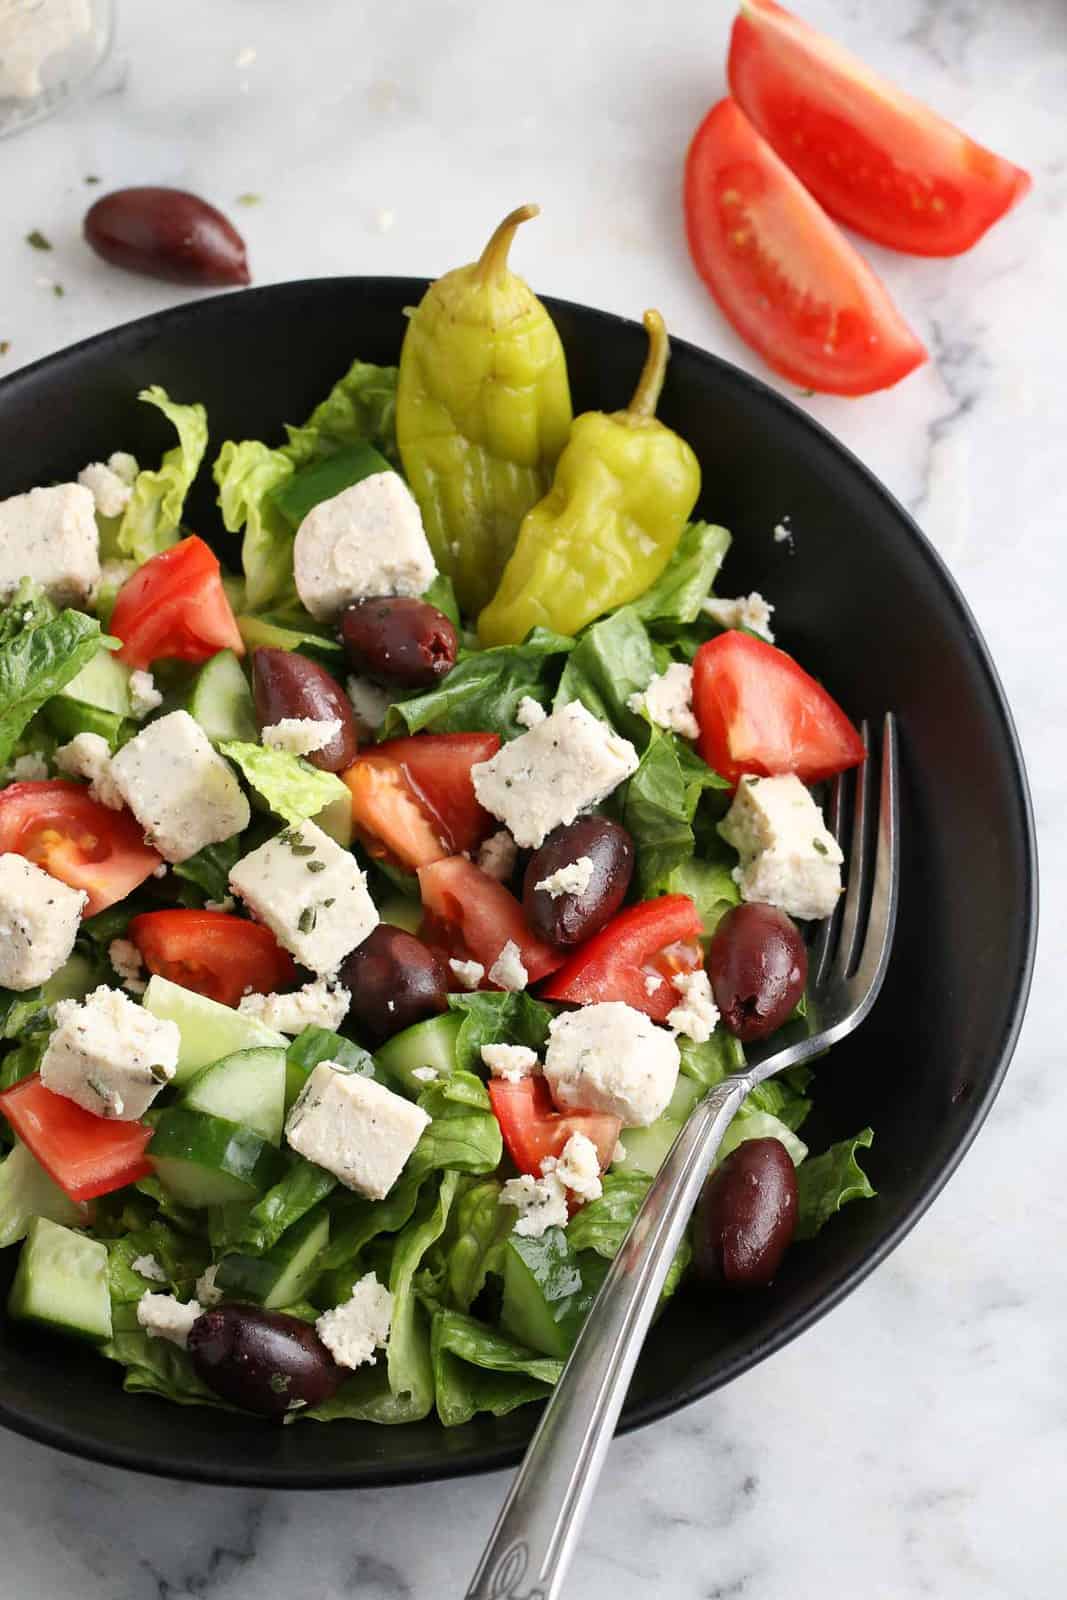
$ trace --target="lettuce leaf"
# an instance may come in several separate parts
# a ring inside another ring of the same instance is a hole
[[[809,1239],[815,1236],[826,1222],[844,1205],[854,1200],[872,1198],[877,1194],[858,1161],[858,1151],[872,1146],[874,1135],[869,1127],[852,1138],[838,1142],[821,1155],[804,1161],[797,1171],[798,1205],[797,1239]]]
[[[414,1177],[440,1168],[478,1174],[494,1171],[502,1158],[503,1148],[500,1127],[492,1111],[487,1091],[481,1079],[458,1067],[449,1077],[432,1084],[419,1096],[418,1105],[432,1118],[404,1171]]]
[[[301,427],[286,426],[288,442],[283,451],[297,468],[363,440],[370,440],[396,467],[401,463],[395,437],[397,368],[377,366],[357,359]]]
[[[683,1036],[678,1037],[681,1072],[707,1090],[713,1087],[730,1073],[743,1071],[746,1063],[743,1047],[737,1039],[720,1026],[716,1028],[708,1040],[699,1044]]]
[[[490,1274],[503,1275],[505,1243],[515,1224],[515,1208],[500,1204],[501,1183],[495,1178],[468,1178],[458,1192],[445,1233],[429,1253],[417,1283],[419,1293],[431,1310],[446,1309],[468,1312],[481,1293]]]
[[[694,902],[704,924],[704,937],[710,937],[727,911],[740,902],[740,894],[731,874],[737,858],[730,852],[730,859],[710,860],[695,856],[679,864],[659,880],[650,884],[648,894],[687,894]]]
[[[245,1254],[262,1255],[274,1247],[284,1233],[336,1189],[338,1181],[332,1174],[300,1157],[295,1157],[284,1176],[251,1207],[241,1203],[217,1208],[210,1214],[209,1225],[212,1245],[219,1254],[234,1251]]]
[[[26,603],[13,602],[0,613],[0,768],[9,762],[28,723],[45,704],[74,678],[107,642],[96,620],[73,608],[57,612],[33,599]]]
[[[577,699],[592,713],[643,749],[650,738],[650,725],[646,719],[630,710],[627,702],[632,695],[645,689],[659,667],[647,630],[632,606],[625,606],[589,627],[578,640],[565,665],[555,698],[555,709]]]
[[[475,993],[449,996],[450,1009],[462,1014],[463,1019],[456,1042],[456,1065],[468,1072],[484,1076],[485,1070],[481,1056],[483,1045],[502,1043],[524,1045],[541,1053],[548,1040],[548,1028],[554,1014],[550,1008],[524,991],[500,992],[481,991]]]
[[[133,1324],[115,1328],[111,1340],[100,1347],[101,1354],[126,1368],[122,1387],[129,1393],[153,1393],[180,1405],[208,1406],[229,1411],[238,1409],[225,1403],[197,1377],[188,1353],[166,1339],[153,1338],[134,1321]]]
[[[229,896],[228,878],[230,872],[242,853],[241,835],[237,835],[223,842],[206,846],[183,862],[172,865],[171,869],[175,875],[196,886],[209,900],[222,901]]]
[[[366,1246],[381,1235],[396,1233],[409,1222],[415,1209],[424,1175],[404,1171],[384,1200],[369,1200],[351,1191],[338,1189],[330,1200],[331,1237],[320,1258],[320,1266],[326,1272],[349,1268],[347,1278],[335,1277],[330,1284],[329,1297],[332,1304],[340,1303],[350,1295],[352,1286],[364,1269],[356,1263]]]
[[[481,1411],[500,1416],[523,1404],[545,1398],[562,1373],[564,1362],[527,1349],[473,1318],[455,1311],[441,1310],[433,1316],[431,1349],[438,1416],[445,1427],[460,1426]]]
[[[653,585],[632,603],[633,612],[648,624],[686,625],[695,622],[699,616],[702,602],[708,597],[731,542],[731,535],[725,528],[700,522],[688,524],[666,568]]]
[[[571,1220],[567,1230],[568,1244],[574,1252],[593,1251],[607,1260],[615,1258],[651,1184],[651,1178],[636,1174],[609,1173],[604,1177],[602,1197],[581,1208]],[[691,1259],[691,1249],[687,1238],[683,1238],[667,1275],[660,1301],[668,1299],[677,1287]]]
[[[518,704],[528,695],[543,705],[549,702],[557,657],[572,651],[574,640],[536,627],[523,644],[464,652],[440,687],[393,704],[387,714],[383,736],[387,738],[428,728],[437,733],[470,732],[494,732],[506,741],[527,731],[516,719]]]
[[[661,891],[660,887],[676,868],[691,861],[697,844],[692,823],[703,791],[729,788],[726,782],[673,734],[654,727],[637,770],[612,799],[619,818],[635,840],[636,852],[636,886],[641,899]]]
[[[117,534],[117,551],[141,564],[178,540],[185,498],[196,476],[207,445],[208,431],[205,407],[199,404],[180,404],[170,400],[165,390],[157,385],[140,391],[139,399],[158,408],[178,432],[178,445],[166,452],[158,470],[141,470],[135,479],[131,497],[123,513]]]
[[[275,814],[291,825],[316,816],[326,807],[345,797],[347,790],[336,774],[320,770],[304,759],[287,751],[236,740],[224,740],[218,746],[221,753],[238,766],[246,780]]]

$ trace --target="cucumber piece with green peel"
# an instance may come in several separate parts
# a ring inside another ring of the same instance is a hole
[[[236,1052],[203,1068],[186,1088],[179,1103],[191,1109],[209,1113],[251,1129],[276,1146],[280,1145],[283,1125],[286,1082],[286,1051],[275,1047],[253,1047]]]
[[[320,1206],[290,1227],[274,1247],[261,1257],[233,1253],[223,1258],[216,1273],[216,1285],[227,1297],[251,1300],[269,1309],[280,1309],[303,1299],[320,1272],[319,1261],[329,1239],[330,1225],[328,1212]]]
[[[628,1174],[653,1176],[657,1173],[681,1128],[704,1091],[695,1081],[680,1074],[668,1106],[658,1119],[648,1126],[623,1129],[621,1139],[626,1153],[623,1159],[612,1164],[612,1171]]]
[[[259,734],[252,694],[242,666],[233,651],[223,650],[207,661],[197,674],[192,686],[187,709],[215,744],[225,740],[258,741]]]
[[[105,739],[113,754],[133,730],[134,724],[119,714],[57,694],[45,706],[43,714],[51,730],[61,741],[66,742],[83,733],[94,733]]]
[[[252,1201],[275,1181],[279,1170],[279,1152],[258,1133],[230,1120],[177,1105],[160,1113],[146,1153],[164,1187],[177,1202],[196,1208],[226,1204],[237,1200]]]
[[[30,1222],[8,1301],[9,1316],[94,1342],[106,1341],[112,1334],[111,1306],[108,1279],[108,1251],[105,1243],[40,1216]]]
[[[33,1219],[38,1216],[66,1227],[86,1226],[90,1213],[86,1206],[75,1202],[52,1180],[25,1145],[17,1140],[0,1165],[0,1249],[6,1248],[25,1236]]]
[[[551,1227],[538,1239],[510,1233],[504,1248],[504,1280],[501,1316],[502,1328],[520,1343],[545,1354],[562,1359],[567,1357],[610,1263],[588,1251],[579,1256],[569,1246],[564,1229]]]
[[[382,922],[399,928],[413,935],[417,935],[423,919],[423,909],[419,901],[400,894],[391,894],[388,898],[384,899],[379,909],[380,918]]]
[[[316,652],[340,658],[343,648],[338,640],[315,631],[313,627],[293,627],[266,614],[261,616],[247,614],[237,616],[235,620],[246,647],[251,650],[261,646],[291,650],[306,648],[312,653]]]
[[[64,964],[42,987],[41,994],[42,1004],[50,1006],[64,999],[82,999],[101,983],[107,981],[105,972],[77,948]]]
[[[152,975],[141,1003],[154,1017],[177,1022],[181,1038],[177,1069],[172,1085],[184,1086],[204,1067],[242,1050],[261,1047],[287,1049],[289,1040],[256,1018],[209,999],[157,975]]]
[[[114,714],[121,719],[133,715],[129,687],[130,671],[114,652],[102,647],[80,672],[58,692],[57,698],[72,700]]]
[[[295,472],[266,496],[295,532],[309,512],[318,504],[337,495],[368,477],[393,470],[390,463],[366,440],[357,440],[352,444]]]
[[[427,1085],[413,1076],[414,1070],[427,1067],[435,1069],[439,1077],[451,1076],[456,1064],[456,1045],[463,1018],[458,1012],[446,1012],[413,1025],[394,1036],[376,1051],[376,1060],[409,1094],[417,1096]]]
[[[318,827],[344,849],[350,848],[354,836],[351,797],[350,791],[345,787],[343,791],[312,819]]]

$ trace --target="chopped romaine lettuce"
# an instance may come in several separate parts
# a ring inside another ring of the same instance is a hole
[[[464,1015],[456,1046],[457,1067],[484,1076],[485,1070],[481,1056],[482,1046],[501,1043],[524,1045],[541,1053],[546,1043],[553,1012],[549,1007],[523,991],[483,991],[462,995],[454,994],[449,997],[449,1008]]]
[[[840,1141],[818,1156],[809,1158],[798,1169],[798,1208],[797,1239],[811,1239],[841,1207],[850,1201],[874,1197],[876,1192],[858,1161],[858,1151],[873,1144],[873,1131],[868,1127],[852,1138]]]
[[[286,751],[236,740],[224,740],[219,745],[220,752],[238,766],[246,780],[258,793],[273,812],[289,824],[295,824],[316,816],[324,809],[347,794],[345,786],[335,774],[318,769],[303,758]]]
[[[201,404],[180,404],[170,400],[165,390],[157,385],[140,392],[138,399],[157,407],[176,429],[180,443],[164,454],[159,470],[141,470],[135,479],[131,496],[118,527],[116,542],[118,553],[141,564],[178,540],[185,498],[196,476],[207,445],[208,435],[206,412]]]
[[[463,653],[440,687],[397,702],[388,711],[384,731],[385,738],[426,729],[438,733],[461,732],[494,732],[507,741],[527,731],[515,716],[521,699],[529,696],[544,703],[550,696],[550,686],[558,669],[558,658],[573,649],[573,640],[536,627],[523,644]]]
[[[0,612],[0,768],[9,762],[28,723],[47,701],[75,678],[106,640],[97,621],[80,611],[69,609],[58,612],[38,596],[29,595],[21,604],[17,598]]]

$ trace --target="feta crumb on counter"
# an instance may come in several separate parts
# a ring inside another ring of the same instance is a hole
[[[587,889],[595,871],[594,861],[588,856],[584,855],[560,868],[535,884],[535,890],[546,892],[554,900],[566,894],[580,895]]]
[[[135,670],[130,675],[128,686],[133,717],[138,721],[142,720],[162,704],[163,695],[156,687],[153,674],[146,670]]]
[[[682,997],[682,1003],[672,1009],[667,1018],[668,1025],[677,1033],[683,1034],[695,1043],[704,1043],[710,1038],[719,1020],[719,1012],[714,1000],[709,977],[704,968],[693,971],[677,973],[670,982]]]
[[[59,746],[54,753],[55,764],[59,770],[70,775],[88,780],[90,796],[101,804],[112,810],[121,810],[124,803],[123,795],[113,773],[111,752],[107,741],[101,735],[89,732],[83,732],[76,735],[69,743]]]
[[[566,1227],[568,1219],[566,1187],[553,1169],[546,1174],[538,1179],[526,1174],[504,1182],[499,1198],[501,1204],[515,1207],[520,1212],[512,1231],[521,1237],[540,1238],[551,1226]]]
[[[338,1365],[353,1369],[375,1362],[377,1350],[387,1346],[391,1328],[393,1300],[390,1291],[379,1283],[373,1271],[358,1280],[352,1290],[349,1300],[320,1316],[316,1323],[316,1331]]]
[[[722,598],[712,597],[702,602],[702,611],[712,620],[725,630],[744,628],[761,636],[769,642],[775,642],[770,620],[775,607],[758,592],[754,591],[747,596],[734,598]]]
[[[202,1313],[203,1307],[195,1299],[183,1304],[172,1294],[159,1294],[147,1291],[137,1303],[137,1321],[151,1337],[165,1339],[185,1350],[193,1325]]]
[[[493,1077],[514,1083],[520,1082],[523,1078],[540,1074],[540,1065],[536,1052],[528,1047],[500,1043],[481,1046],[481,1058]]]
[[[692,709],[693,669],[686,664],[672,663],[663,673],[653,676],[645,690],[631,695],[627,702],[628,708],[636,714],[646,714],[654,724],[674,732],[687,739],[694,740],[699,737],[700,729]]]
[[[70,957],[88,898],[84,891],[72,889],[17,853],[0,853],[0,987],[23,992],[51,979]]]
[[[118,938],[111,941],[108,947],[108,958],[124,989],[132,994],[139,995],[145,993],[146,983],[141,975],[144,969],[140,951],[132,941],[124,938]]]
[[[680,1064],[679,1049],[673,1035],[642,1013],[622,1002],[599,1002],[556,1016],[550,1024],[544,1071],[556,1105],[562,1110],[602,1111],[618,1116],[625,1127],[648,1126],[664,1112],[674,1090]]]
[[[261,737],[264,747],[278,749],[299,756],[306,756],[324,749],[337,738],[341,731],[340,719],[285,718],[263,728]]]
[[[718,828],[723,838],[738,851],[741,861],[733,874],[744,900],[774,904],[799,920],[815,920],[831,916],[840,897],[843,855],[810,793],[794,774],[765,778],[748,775],[741,779],[732,806]]]
[[[290,993],[252,994],[243,996],[238,1003],[239,1012],[254,1016],[270,1028],[295,1037],[311,1026],[336,1032],[347,1015],[351,1000],[350,991],[340,984],[319,978]]]
[[[358,598],[377,596],[421,596],[437,573],[416,500],[402,478],[392,470],[372,475],[313,507],[302,521],[296,535],[293,551],[295,587],[303,604],[317,621],[333,622],[347,603]]]
[[[541,704],[531,696],[522,696],[515,714],[515,719],[522,726],[528,729],[532,729],[545,721],[547,717],[547,713]]]
[[[133,1269],[143,1277],[155,1282],[165,1283],[167,1279],[167,1274],[153,1254],[144,1254],[134,1258],[131,1264]]]
[[[507,882],[513,874],[518,856],[518,848],[508,829],[498,831],[485,840],[478,852],[476,863],[481,870],[498,881]]]
[[[508,939],[487,972],[489,981],[504,990],[514,992],[525,990],[529,980],[529,975],[521,959],[520,950],[514,941]]]

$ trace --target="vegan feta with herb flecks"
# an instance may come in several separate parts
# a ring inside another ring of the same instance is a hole
[[[774,635],[771,626],[771,616],[775,608],[759,592],[753,591],[750,595],[731,599],[711,597],[702,603],[702,612],[725,630],[746,629],[773,643]]]
[[[595,869],[594,861],[586,854],[568,863],[535,884],[535,890],[546,892],[554,900],[568,894],[579,895],[583,894],[591,882]]]
[[[543,1070],[557,1107],[563,1111],[602,1111],[619,1117],[624,1127],[647,1126],[656,1120],[666,1108],[676,1084],[680,1063],[679,1048],[672,1034],[653,1023],[649,1017],[622,1002],[600,1002],[555,1017],[551,1023]]]
[[[286,1135],[289,1145],[310,1162],[332,1173],[343,1185],[373,1200],[386,1198],[431,1120],[427,1113],[408,1100],[368,1078],[345,1070],[336,1063],[326,1061],[316,1065],[287,1119]]]
[[[498,1043],[481,1046],[482,1063],[489,1068],[492,1077],[513,1083],[519,1082],[524,1078],[539,1074],[540,1066],[537,1054],[533,1049],[525,1046]]]
[[[124,452],[114,452],[106,463],[93,461],[79,472],[78,482],[89,490],[93,497],[96,511],[101,517],[111,519],[121,516],[129,502],[138,470],[138,463],[134,457]]]
[[[599,1156],[595,1145],[584,1133],[577,1132],[571,1135],[558,1158],[547,1158],[542,1164],[542,1173],[551,1170],[575,1198],[583,1202],[591,1202],[600,1198],[603,1192],[600,1174]]]
[[[88,896],[83,891],[70,888],[19,854],[0,854],[0,987],[23,993],[51,979],[70,958]]]
[[[109,809],[122,810],[124,803],[124,797],[113,775],[111,751],[107,741],[101,735],[90,732],[80,732],[69,742],[57,748],[54,755],[55,764],[61,772],[87,780],[91,797]]]
[[[841,892],[842,853],[809,791],[794,774],[766,778],[743,776],[731,807],[718,829],[724,839],[737,850],[742,861],[733,874],[744,900],[774,904],[799,920],[818,920],[832,915]]]
[[[148,840],[169,863],[181,863],[210,844],[224,842],[247,827],[251,816],[249,804],[229,764],[216,752],[201,727],[189,713],[179,709],[146,726],[111,759],[111,776],[127,805],[142,826]]]
[[[521,1237],[540,1238],[551,1227],[566,1227],[568,1219],[567,1190],[554,1169],[539,1178],[524,1174],[503,1184],[499,1198],[501,1204],[515,1207],[519,1213],[513,1231]]]
[[[252,994],[242,997],[238,1005],[238,1011],[256,1017],[267,1026],[279,1032],[296,1037],[308,1028],[315,1027],[337,1032],[347,1015],[351,1000],[351,992],[342,985],[321,978],[290,993]]]
[[[476,795],[482,806],[506,825],[519,846],[536,849],[556,826],[573,821],[580,813],[600,803],[637,769],[639,758],[633,746],[578,702],[572,701],[499,750],[489,761],[473,765],[471,772]]]
[[[486,839],[479,849],[476,863],[483,872],[500,882],[508,882],[514,873],[518,855],[517,845],[506,828],[496,832]]]
[[[379,916],[367,888],[365,877],[353,856],[310,821],[286,829],[238,861],[228,876],[231,889],[299,962],[320,976],[334,974],[343,958],[364,941],[378,924]]]
[[[150,1281],[162,1283],[167,1282],[167,1274],[153,1254],[144,1254],[134,1258],[131,1264],[134,1271]]]
[[[389,471],[374,474],[313,507],[301,522],[293,545],[294,577],[298,595],[308,611],[319,621],[334,622],[346,604],[358,598],[385,596],[421,596],[436,576],[436,568],[415,498],[399,474]]]
[[[152,1338],[165,1339],[183,1349],[187,1347],[189,1336],[196,1321],[202,1313],[203,1307],[195,1300],[183,1303],[172,1294],[160,1294],[147,1291],[137,1303],[137,1321]]]
[[[316,1323],[316,1332],[339,1366],[353,1369],[375,1362],[376,1351],[387,1347],[392,1321],[392,1295],[386,1287],[378,1282],[376,1274],[371,1271],[358,1280],[352,1290],[349,1300],[320,1316]]]
[[[465,990],[472,991],[477,990],[485,976],[485,967],[480,963],[473,960],[460,960],[453,958],[449,960],[449,967]]]
[[[40,585],[57,606],[84,606],[93,594],[100,579],[99,540],[93,497],[89,490],[80,484],[64,484],[54,487],[40,488],[0,501],[0,603],[6,603],[27,577]]]
[[[111,941],[108,947],[108,960],[125,990],[134,995],[144,994],[146,983],[142,976],[144,968],[139,948],[131,941],[123,937]]]
[[[134,670],[130,675],[128,687],[132,714],[136,720],[141,721],[162,704],[163,695],[156,687],[153,674],[146,670]]]
[[[683,1034],[695,1043],[705,1043],[711,1036],[719,1020],[719,1012],[714,1000],[710,980],[706,971],[702,968],[693,971],[677,973],[670,981],[682,999],[667,1015],[667,1024],[677,1033]]]
[[[326,748],[342,732],[340,719],[284,718],[275,723],[264,727],[261,736],[264,747],[283,750],[298,756],[308,756]]]
[[[101,985],[82,1001],[62,1000],[54,1008],[54,1026],[41,1063],[41,1083],[52,1092],[65,1096],[97,1116],[124,1121],[137,1121],[176,1074],[181,1039],[177,1023],[154,1016],[118,990]]]
[[[693,684],[693,672],[690,666],[680,663],[671,663],[663,673],[654,675],[644,690],[631,695],[627,702],[628,708],[636,714],[646,714],[651,722],[691,740],[698,738],[700,730],[692,708]]]
[[[488,971],[489,982],[506,991],[516,992],[526,989],[529,979],[529,974],[521,958],[521,953],[516,943],[509,939],[505,943]]]

